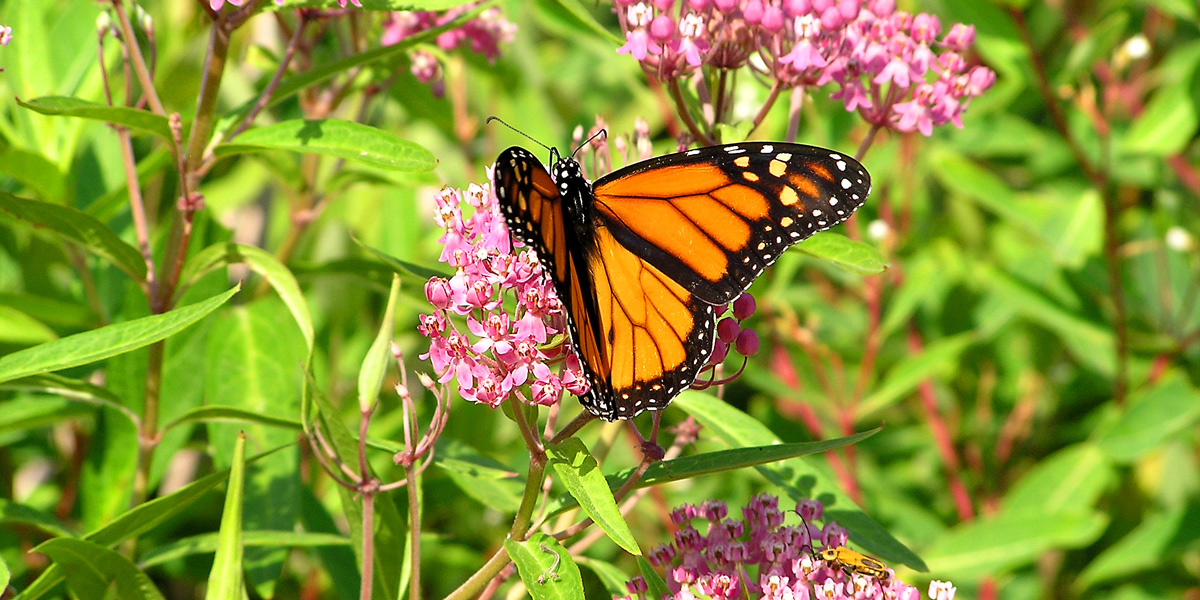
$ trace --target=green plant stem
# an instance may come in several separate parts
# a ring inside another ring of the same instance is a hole
[[[679,116],[698,143],[702,145],[713,145],[712,139],[700,129],[691,116],[684,101],[678,79],[672,79],[668,84],[668,89],[676,107],[676,111]]]
[[[376,493],[364,490],[363,496],[363,508],[361,520],[362,548],[362,568],[360,592],[360,600],[371,600],[373,593],[374,546],[374,527],[373,523],[374,517],[374,504]],[[366,480],[366,472],[359,475]]]
[[[128,50],[128,54],[150,107],[153,112],[160,115],[165,115],[165,110],[156,92],[152,77],[148,69],[140,48],[137,42],[137,37],[130,22],[122,0],[113,0],[112,4],[116,13],[124,41]]]
[[[409,507],[409,521],[411,573],[409,585],[409,596],[411,600],[420,600],[421,596],[420,574],[421,566],[421,546],[420,542],[421,526],[421,505],[419,495],[419,470],[414,462],[405,466]]]
[[[158,422],[162,372],[165,341],[160,341],[148,347],[146,384],[145,395],[138,436],[138,456],[131,497],[130,507],[137,507],[145,501],[149,493],[150,470],[155,449],[158,442]]]
[[[186,165],[189,189],[196,189],[201,173],[200,168],[204,161],[204,154],[215,125],[215,114],[220,86],[225,68],[230,37],[230,32],[218,21],[213,25],[203,71],[195,116],[187,141]]]

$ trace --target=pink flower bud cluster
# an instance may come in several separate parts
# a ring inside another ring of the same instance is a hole
[[[778,509],[778,498],[762,493],[742,509],[742,519],[729,519],[727,505],[719,501],[708,501],[698,506],[684,505],[671,512],[671,520],[679,527],[672,542],[657,547],[648,554],[651,564],[664,570],[665,580],[674,600],[755,598],[768,600],[849,599],[881,599],[918,600],[921,594],[917,589],[897,580],[890,568],[882,579],[857,573],[851,574],[815,558],[823,549],[844,546],[848,535],[845,528],[828,521],[823,529],[810,525],[822,516],[823,506],[815,500],[805,500],[796,505],[796,512],[805,519],[798,524],[784,525],[786,513]],[[647,584],[638,576],[626,586],[630,594],[624,599],[647,598]],[[702,533],[692,521],[704,520]]]
[[[564,389],[579,396],[589,388],[578,361],[566,340],[566,321],[551,281],[545,278],[533,251],[513,251],[509,235],[491,185],[470,185],[466,192],[446,187],[436,196],[438,225],[445,230],[440,261],[456,269],[451,278],[432,277],[425,286],[425,294],[434,311],[422,316],[417,330],[430,340],[430,351],[420,357],[430,361],[441,383],[455,378],[460,394],[467,400],[496,407],[513,392],[532,405],[551,405],[559,401]],[[451,318],[451,314],[465,317],[465,332]]]
[[[0,46],[6,46],[11,42],[12,38],[12,28],[8,26],[0,25]]]
[[[483,55],[491,62],[500,55],[500,43],[512,42],[517,27],[505,19],[497,8],[489,8],[473,19],[454,29],[442,33],[436,39],[437,47],[448,51],[467,44],[472,51]],[[478,2],[453,8],[443,13],[428,11],[392,12],[385,23],[381,44],[392,45],[423,31],[449,23],[474,7]],[[422,83],[433,84],[440,82],[441,70],[434,55],[418,49],[412,56],[412,72]]]
[[[784,88],[835,86],[830,96],[842,101],[847,111],[857,111],[871,125],[931,135],[933,126],[949,123],[962,127],[961,118],[970,102],[994,84],[995,73],[986,67],[970,65],[964,55],[975,40],[974,27],[955,23],[944,36],[937,16],[896,11],[895,0],[660,0],[646,1],[616,0],[616,11],[627,41],[617,52],[633,55],[651,75],[664,82],[688,75],[702,66],[736,69],[747,66]]]

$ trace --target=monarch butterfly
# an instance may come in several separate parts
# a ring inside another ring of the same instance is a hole
[[[714,350],[716,308],[740,295],[787,247],[849,218],[870,193],[870,176],[858,161],[832,150],[799,144],[754,142],[713,146],[657,157],[622,168],[589,184],[577,160],[550,148],[551,172],[531,153],[514,145],[500,154],[493,171],[494,188],[511,234],[536,251],[566,310],[569,332],[591,389],[580,398],[584,407],[604,420],[629,419],[644,411],[662,409],[694,381]]]

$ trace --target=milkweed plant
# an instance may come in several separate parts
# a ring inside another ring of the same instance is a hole
[[[1119,3],[1095,6],[897,3],[893,0],[673,0],[541,3],[240,0],[177,2],[34,0],[0,7],[0,92],[14,98],[0,116],[0,598],[29,599],[113,592],[125,599],[175,596],[348,598],[913,599],[1194,595],[1198,540],[1187,519],[1196,503],[1195,469],[1200,333],[1200,192],[1190,54],[1200,16],[1178,3]],[[567,312],[537,252],[510,234],[492,170],[500,149],[517,143],[544,159],[556,151],[579,161],[589,181],[663,154],[752,140],[816,145],[863,163],[875,187],[859,215],[785,253],[751,288],[714,312],[713,353],[671,406],[628,421],[602,423],[578,402],[594,380],[573,341]]]

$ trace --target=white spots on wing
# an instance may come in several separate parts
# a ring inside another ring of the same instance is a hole
[[[842,179],[841,182],[841,187],[844,189],[849,189],[852,185],[852,184],[849,179]]]
[[[841,171],[845,171],[846,169],[847,163],[844,161],[839,160],[835,163],[840,172]]]
[[[790,161],[793,155],[789,153],[779,153],[775,158],[781,161],[786,162]]]
[[[767,144],[762,146],[761,151],[762,153],[767,154],[773,152],[773,146],[769,144]]]

